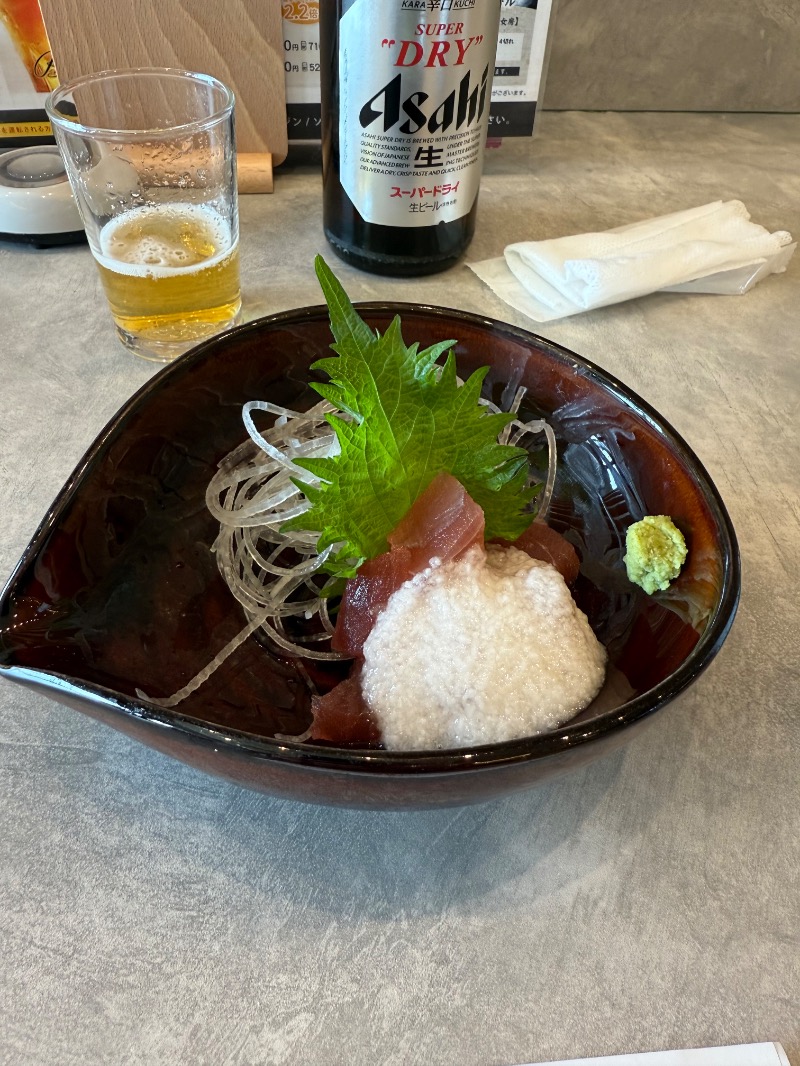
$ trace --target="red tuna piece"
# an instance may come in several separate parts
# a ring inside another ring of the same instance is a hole
[[[419,496],[406,515],[389,535],[390,550],[362,564],[356,576],[347,582],[341,603],[332,642],[332,649],[353,657],[363,655],[363,646],[378,616],[394,591],[417,573],[425,569],[435,556],[446,562],[458,557],[475,544],[483,544],[485,522],[483,512],[457,480],[449,474],[438,474],[427,489]]]
[[[391,548],[405,547],[411,550],[414,571],[418,572],[426,568],[435,557],[444,562],[454,560],[476,544],[483,545],[485,520],[482,508],[475,503],[458,480],[448,473],[440,473],[417,499],[408,512],[387,538]]]
[[[313,722],[310,735],[311,741],[329,741],[341,744],[372,744],[380,742],[380,731],[362,695],[359,666],[324,696],[312,698]]]
[[[532,558],[552,564],[562,575],[567,584],[571,585],[577,578],[581,565],[575,548],[559,533],[542,522],[534,521],[522,535],[512,545],[525,552]],[[501,541],[505,545],[509,542]]]
[[[382,554],[363,563],[355,577],[348,580],[343,594],[331,643],[333,650],[354,657],[362,654],[363,646],[379,614],[386,605],[391,594],[416,573],[411,564],[411,551],[406,548],[399,548]]]

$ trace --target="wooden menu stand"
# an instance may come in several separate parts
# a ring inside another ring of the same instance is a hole
[[[228,0],[222,5],[203,0],[132,0],[117,4],[108,0],[39,0],[55,64],[62,82],[96,71],[144,66],[167,66],[209,73],[233,88],[236,98],[236,127],[239,192],[273,192],[273,167],[285,159],[288,147],[287,137],[281,6],[276,0]]]
[[[273,177],[272,154],[265,151],[265,153],[237,153],[237,170],[238,190],[239,194],[258,193],[271,193],[273,189]]]

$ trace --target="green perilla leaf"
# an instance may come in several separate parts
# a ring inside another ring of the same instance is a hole
[[[341,544],[329,570],[347,576],[363,561],[388,549],[387,536],[440,471],[455,476],[485,513],[487,540],[498,536],[513,542],[527,527],[533,516],[526,510],[534,493],[526,485],[528,455],[524,449],[497,444],[498,434],[515,416],[505,413],[492,413],[478,403],[487,368],[474,372],[463,385],[458,385],[452,341],[441,342],[420,352],[417,344],[406,347],[397,316],[382,335],[371,330],[356,312],[338,280],[319,255],[314,265],[329,308],[335,355],[319,359],[312,367],[328,374],[329,382],[312,386],[350,418],[327,416],[341,446],[338,456],[295,461],[321,481],[317,487],[301,486],[313,506],[283,528],[320,531],[319,551],[332,544]],[[443,368],[436,362],[447,351]]]

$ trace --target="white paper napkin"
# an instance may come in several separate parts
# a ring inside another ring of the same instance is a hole
[[[718,202],[650,219],[603,232],[580,234],[548,240],[519,242],[506,247],[503,258],[469,264],[472,270],[509,304],[540,323],[550,321],[661,290],[742,293],[767,274],[784,271],[796,245],[787,231],[770,232],[752,221],[742,201]]]

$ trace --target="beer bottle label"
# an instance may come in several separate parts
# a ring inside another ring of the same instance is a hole
[[[339,180],[353,204],[367,222],[397,227],[424,227],[459,219],[470,212],[478,192],[488,118],[501,0],[450,0],[434,5],[424,0],[354,0],[339,22]]]

